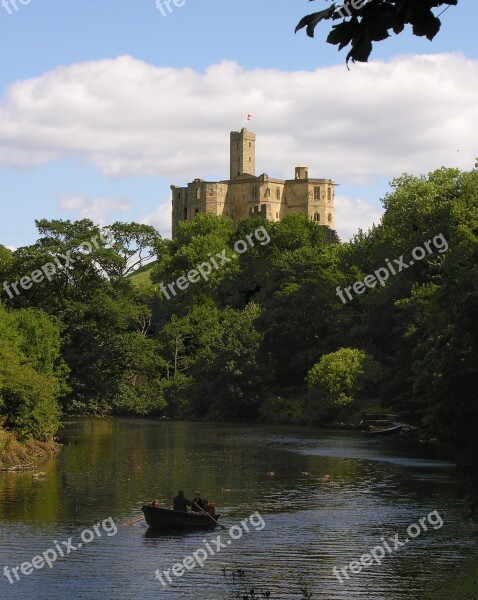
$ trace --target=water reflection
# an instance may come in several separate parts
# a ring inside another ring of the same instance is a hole
[[[272,590],[274,597],[291,599],[299,578],[308,581],[317,598],[420,599],[437,574],[450,569],[474,549],[473,534],[454,495],[450,464],[438,449],[391,439],[368,439],[354,433],[329,433],[306,429],[105,419],[73,419],[66,424],[62,454],[37,466],[48,474],[44,480],[35,480],[30,473],[5,473],[0,476],[0,563],[15,566],[50,548],[53,540],[67,539],[111,515],[119,525],[140,517],[143,502],[160,497],[162,506],[170,506],[174,495],[183,487],[188,495],[198,489],[221,511],[223,525],[232,526],[258,510],[267,524],[262,532],[251,532],[208,561],[204,568],[191,570],[167,590],[154,578],[155,569],[166,570],[202,545],[203,540],[222,532],[151,533],[143,522],[127,528],[121,526],[116,536],[96,541],[70,557],[59,560],[53,569],[37,571],[8,588],[8,598],[61,600],[66,596],[81,599],[130,600],[137,597],[183,599],[197,595],[208,600],[225,597],[221,572],[223,564],[249,569]],[[377,544],[382,536],[406,533],[406,527],[437,508],[445,521],[443,528],[426,532],[382,563],[356,575],[341,587],[331,570],[355,560]],[[0,597],[9,583],[2,577]]]

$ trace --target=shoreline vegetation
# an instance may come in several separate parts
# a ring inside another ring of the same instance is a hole
[[[61,446],[53,439],[45,441],[31,439],[23,442],[19,441],[15,433],[0,429],[0,471],[5,471],[12,470],[16,467],[21,467],[17,470],[24,470],[24,468],[41,459],[55,455],[61,450]]]
[[[356,414],[387,411],[415,429],[420,439],[436,441],[453,449],[462,488],[472,511],[478,509],[478,450],[475,358],[478,352],[478,168],[470,171],[441,168],[425,176],[402,175],[392,181],[390,190],[382,200],[385,211],[380,223],[344,243],[328,240],[326,226],[315,223],[305,215],[293,213],[274,223],[259,216],[244,219],[235,227],[231,219],[204,213],[179,223],[173,240],[163,239],[151,225],[117,222],[103,228],[88,220],[36,220],[39,237],[35,244],[13,250],[0,245],[0,428],[16,434],[17,442],[35,450],[34,440],[53,440],[63,415],[77,414],[202,419],[214,421],[324,425],[328,423],[359,423]],[[193,285],[184,285],[183,276],[211,257],[219,255],[260,230],[269,243],[258,243]],[[177,281],[177,293],[167,301],[159,291],[162,282]],[[47,266],[51,276],[46,282],[42,275]]]
[[[14,432],[0,428],[0,471],[11,471],[18,466],[18,471],[25,470],[35,461],[58,454],[62,449],[61,434],[47,440],[36,440],[32,438],[21,442]],[[357,423],[341,423],[335,422],[316,426],[318,430],[361,431]],[[404,425],[404,430],[394,437],[398,439],[412,439],[426,443],[437,443],[436,440],[422,440],[418,434],[418,429],[411,426]],[[185,422],[217,423],[218,421],[204,417],[200,418],[158,416],[157,420],[168,422],[187,421]],[[267,420],[257,421],[235,421],[239,423],[249,423],[253,422],[271,426],[289,425],[300,427],[308,426],[303,422],[294,422],[289,420],[281,421],[275,420],[271,421]],[[136,419],[130,415],[100,415],[76,414],[67,416],[70,418],[89,419],[118,418]]]

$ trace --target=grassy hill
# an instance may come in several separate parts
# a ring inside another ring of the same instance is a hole
[[[151,279],[151,272],[156,262],[156,261],[148,264],[129,275],[128,275],[127,279],[130,279],[133,284],[138,287],[144,288],[155,287]]]

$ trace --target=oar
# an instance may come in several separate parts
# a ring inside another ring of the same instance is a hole
[[[146,519],[145,518],[144,516],[142,517],[137,519],[131,522],[123,524],[123,526],[127,527],[132,525],[133,524]],[[147,503],[149,501],[141,501],[141,502],[143,505]]]
[[[142,517],[135,520],[125,524],[122,524],[126,527],[130,526],[135,523],[136,523],[145,519],[145,517]]]
[[[194,502],[193,501],[194,506],[195,506],[204,514],[210,518],[213,522],[224,530],[227,528],[223,526],[218,522],[218,521],[213,518],[212,515],[203,510],[201,507]]]

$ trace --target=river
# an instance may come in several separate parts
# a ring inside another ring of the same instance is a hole
[[[46,472],[45,478],[33,478],[31,473],[0,473],[0,598],[26,600],[110,600],[189,599],[216,600],[228,598],[222,570],[244,568],[258,589],[262,584],[271,590],[271,598],[300,599],[299,584],[306,581],[315,599],[418,600],[444,575],[475,551],[476,530],[466,520],[464,507],[456,498],[451,466],[440,449],[403,440],[366,438],[356,432],[328,432],[305,428],[114,419],[71,419],[65,423],[63,450],[57,457],[38,463],[38,470]],[[190,498],[196,489],[216,505],[227,528],[251,517],[239,540],[232,540],[226,531],[150,535],[143,521],[126,528],[122,524],[141,517],[141,503],[159,497],[163,506],[170,506],[172,497],[182,487]],[[163,586],[156,576],[210,543],[221,533],[224,547],[205,560],[204,567],[195,566],[179,576],[170,573],[173,583]],[[391,551],[375,552],[377,560],[355,573],[339,570],[388,540]],[[37,561],[37,568],[17,570],[18,581],[10,570],[50,550],[50,567]],[[12,584],[3,573],[8,565]],[[396,535],[403,545],[394,550]],[[332,571],[336,566],[344,583]]]

